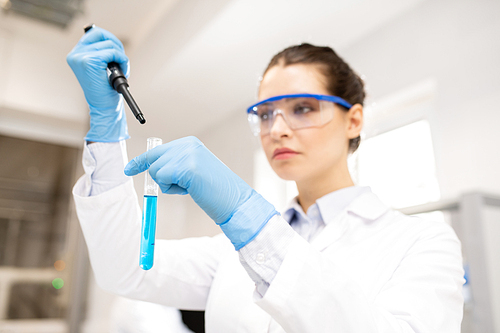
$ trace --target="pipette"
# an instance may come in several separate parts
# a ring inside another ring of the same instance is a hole
[[[132,112],[137,120],[143,125],[146,121],[142,113],[137,104],[130,93],[129,88],[128,82],[120,67],[118,63],[114,62],[110,62],[107,67],[107,73],[109,82],[113,89],[122,94]],[[84,28],[85,33],[96,26],[94,24],[90,24]]]
[[[156,225],[157,205],[158,185],[151,177],[148,170],[145,174],[144,194],[143,203],[143,211],[141,235],[140,254],[140,267],[145,270],[151,269],[153,265]],[[153,137],[147,139],[147,149],[148,151],[162,144],[162,139]]]

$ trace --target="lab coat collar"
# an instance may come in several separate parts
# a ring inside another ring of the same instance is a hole
[[[371,192],[371,189],[368,187],[354,186],[350,186],[330,193],[320,198],[316,201],[325,225],[327,225],[332,221],[343,211],[353,203],[357,198],[365,193]]]
[[[377,195],[370,191],[365,193],[361,195],[357,198],[347,207],[347,211],[355,214],[367,220],[373,221],[377,219],[391,208],[385,204],[379,199]]]
[[[334,217],[332,221],[326,225],[322,232],[311,242],[312,246],[319,251],[322,251],[341,238],[349,229],[353,227],[352,223],[356,216],[360,217],[365,220],[365,224],[371,224],[389,210],[389,207],[382,203],[376,195],[370,190],[361,194],[352,201],[344,210]]]

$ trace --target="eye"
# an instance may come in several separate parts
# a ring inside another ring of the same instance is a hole
[[[257,114],[261,122],[264,121],[269,121],[272,117],[273,113],[273,109],[270,105],[266,104],[264,104],[258,107]]]
[[[294,114],[298,115],[305,114],[309,113],[310,112],[316,111],[316,109],[311,106],[307,104],[299,104],[294,107]]]
[[[262,122],[267,121],[272,118],[272,112],[262,112],[264,113],[259,113],[259,117],[261,121]]]

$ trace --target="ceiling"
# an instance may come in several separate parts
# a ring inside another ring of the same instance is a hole
[[[143,136],[159,135],[167,140],[182,136],[200,133],[229,116],[240,114],[243,118],[245,107],[255,101],[259,77],[273,54],[290,45],[302,42],[330,45],[340,52],[402,13],[413,8],[425,0],[308,0],[177,0],[149,0],[145,1],[125,0],[86,0],[84,4],[83,12],[65,29],[6,12],[0,12],[0,28],[15,32],[17,36],[25,35],[50,43],[66,44],[69,51],[82,35],[82,27],[91,22],[112,32],[123,41],[131,62],[130,89],[147,119],[146,125],[141,126],[128,114],[131,134]]]

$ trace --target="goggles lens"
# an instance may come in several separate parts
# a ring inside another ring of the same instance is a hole
[[[249,123],[254,135],[266,135],[270,133],[277,116],[281,115],[286,124],[293,130],[314,127],[319,127],[331,121],[334,115],[334,100],[344,102],[340,104],[350,109],[351,105],[338,97],[335,96],[321,95],[299,94],[301,95],[286,95],[273,97],[262,101],[252,106],[247,110]]]

